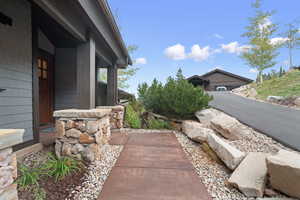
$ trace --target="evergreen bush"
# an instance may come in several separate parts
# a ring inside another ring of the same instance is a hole
[[[192,117],[196,111],[201,110],[208,107],[208,103],[212,100],[212,97],[206,93],[205,93],[203,89],[199,87],[195,87],[186,80],[182,74],[182,70],[179,70],[175,78],[169,77],[165,85],[155,79],[154,79],[150,87],[145,83],[139,85],[138,90],[139,99],[144,105],[146,109],[155,113],[163,115],[170,117],[183,119]]]

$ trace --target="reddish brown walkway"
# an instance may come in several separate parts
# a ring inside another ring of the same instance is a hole
[[[152,134],[131,134],[129,137],[124,135],[118,135],[114,134],[111,143],[118,144],[126,144],[102,191],[98,200],[211,200],[204,186],[200,181],[191,164],[186,157],[181,147],[174,134],[162,134],[154,133]]]

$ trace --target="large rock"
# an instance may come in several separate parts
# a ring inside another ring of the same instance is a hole
[[[238,120],[223,113],[220,114],[212,119],[211,122],[211,128],[219,133],[223,136],[228,139],[233,140],[239,139],[240,135],[241,125]]]
[[[258,94],[255,88],[250,88],[247,93],[247,97],[251,98],[255,98]]]
[[[300,198],[300,154],[297,153],[284,150],[280,150],[277,155],[267,157],[267,163],[268,173],[270,177],[270,181],[271,185],[274,189],[278,190],[292,197]]]
[[[205,128],[204,128],[202,124],[194,121],[193,121],[188,120],[183,122],[182,127],[183,133],[187,135],[190,139],[196,142],[200,142],[201,143],[207,141],[207,135],[210,134],[214,134],[214,133],[211,129]]]
[[[295,99],[294,104],[299,107],[300,107],[300,97],[299,97]]]
[[[204,109],[206,110],[197,111],[195,114],[195,115],[200,122],[205,126],[209,127],[210,125],[210,121],[220,113],[220,112],[214,109]]]
[[[237,188],[245,195],[248,197],[263,197],[266,183],[267,175],[267,171],[266,160],[267,154],[263,153],[249,153],[246,157],[236,169],[231,176],[228,182]]]
[[[229,169],[234,170],[240,163],[244,158],[246,154],[240,151],[234,147],[230,145],[217,136],[213,134],[209,134],[211,135],[208,135],[207,140],[209,145],[216,153],[219,157],[226,165]]]
[[[280,96],[268,96],[267,99],[267,101],[274,103],[277,103],[284,100],[284,97]]]

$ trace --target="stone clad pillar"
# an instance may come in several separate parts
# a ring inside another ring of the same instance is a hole
[[[13,183],[17,177],[17,162],[16,155],[17,154],[13,153],[12,146],[19,144],[23,142],[23,138],[24,130],[18,129],[0,129],[0,200],[18,200],[17,185]]]
[[[72,109],[70,110],[63,110],[54,112],[54,116],[56,119],[56,137],[55,152],[57,157],[66,156],[71,157],[80,160],[84,160],[88,162],[93,162],[100,159],[102,152],[103,147],[108,144],[111,135],[110,130],[110,126],[109,117],[112,109],[100,109],[82,110]]]

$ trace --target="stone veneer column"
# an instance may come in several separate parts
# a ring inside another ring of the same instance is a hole
[[[17,162],[16,155],[17,154],[13,153],[12,146],[23,142],[23,138],[24,130],[18,129],[0,129],[0,200],[18,200],[17,186],[18,185],[14,184],[14,181],[17,177]]]
[[[112,110],[110,114],[110,125],[111,129],[119,129],[123,128],[124,122],[124,110],[125,110],[124,106],[120,105],[116,105],[118,106],[98,106],[97,109],[110,109]]]
[[[71,109],[69,110],[54,111],[54,116],[56,119],[56,137],[55,152],[58,157],[64,156],[68,156],[80,160],[84,160],[88,162],[93,162],[96,160],[100,159],[101,155],[102,148],[107,145],[111,135],[110,130],[110,123],[109,117],[112,109],[99,109],[83,110]]]

